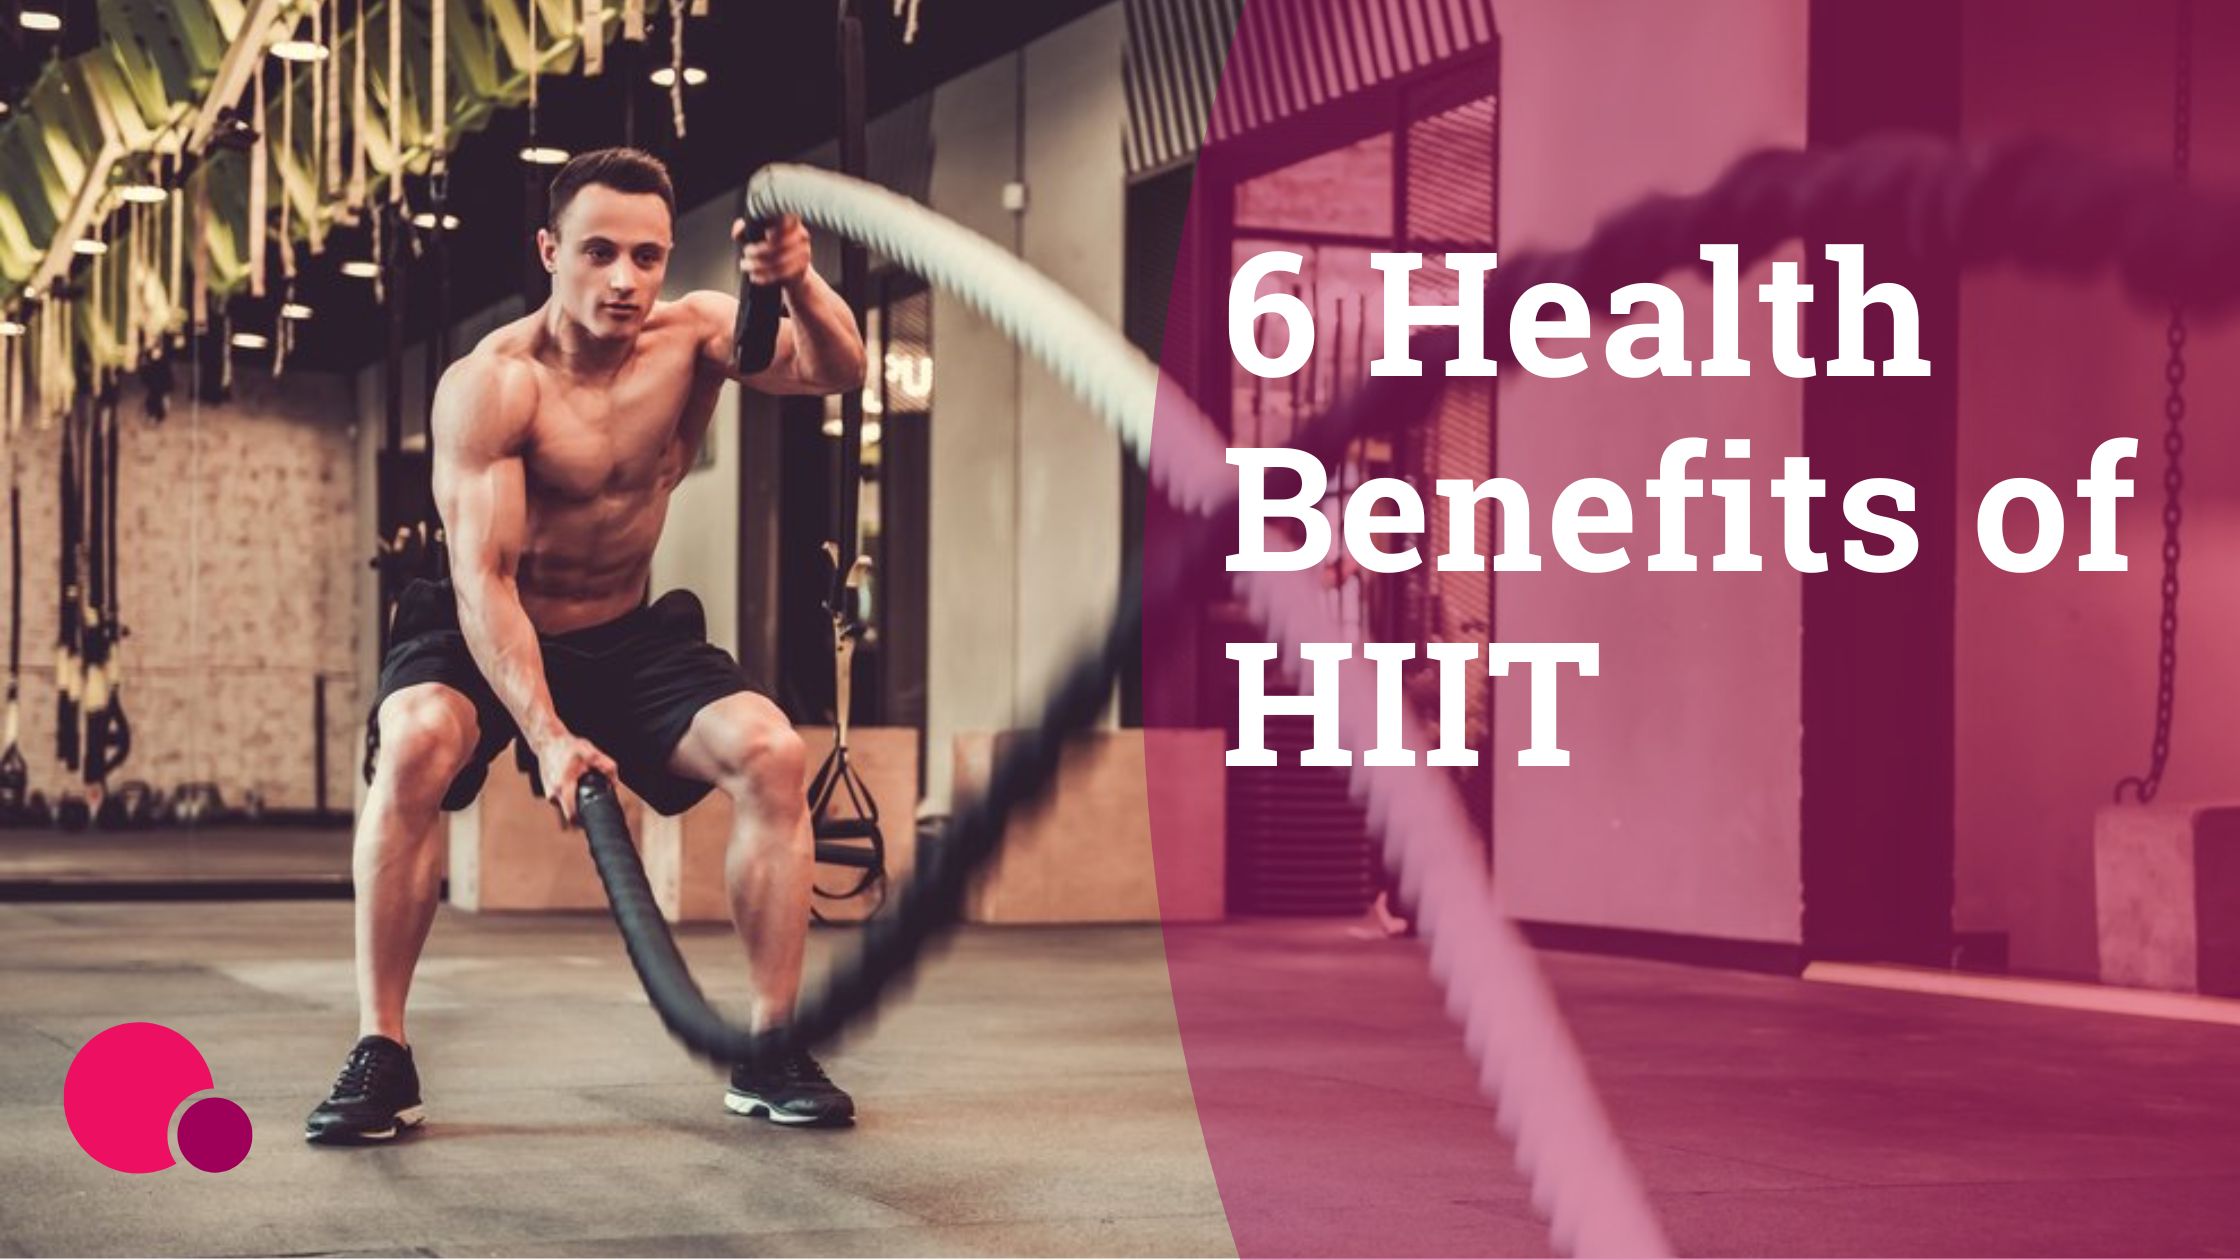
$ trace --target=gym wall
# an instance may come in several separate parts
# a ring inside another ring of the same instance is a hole
[[[1974,505],[1998,479],[2028,475],[2056,488],[2068,506],[2064,553],[2046,572],[2018,577],[1994,569],[1968,538],[1957,567],[1957,927],[2007,933],[2015,971],[2096,977],[2092,820],[2118,778],[2145,771],[2154,709],[2158,641],[2166,313],[2125,302],[2108,279],[2087,285],[1979,271],[1964,280],[1958,486],[1962,524],[1973,531]],[[1977,0],[1965,10],[1965,126],[1969,142],[2039,132],[2156,173],[2170,170],[2174,0]],[[2230,719],[2240,688],[2240,641],[2218,630],[2240,615],[2240,572],[2224,559],[2240,549],[2240,432],[2229,420],[2240,407],[2240,326],[2196,321],[2190,344],[2182,591],[2174,750],[2159,802],[2240,800],[2240,729]],[[2240,55],[2240,8],[2208,3],[2197,6],[2192,169],[2198,183],[2240,182],[2240,82],[2213,70]],[[2086,514],[2071,492],[2097,442],[2121,434],[2139,438],[2140,458],[2123,466],[2136,496],[2119,508],[2119,546],[2131,559],[2126,574],[2077,574]]]
[[[1495,696],[1494,862],[1512,913],[1525,920],[1793,945],[1801,941],[1799,844],[1800,578],[1777,559],[1755,573],[1647,573],[1640,563],[1611,575],[1585,575],[1553,563],[1540,573],[1502,574],[1494,597],[1496,640],[1601,641],[1601,678],[1565,681],[1559,722],[1573,765],[1560,773],[1516,766],[1530,711],[1517,687]],[[1807,7],[1782,0],[1686,7],[1639,6],[1612,0],[1507,0],[1499,6],[1503,52],[1500,205],[1502,254],[1575,244],[1601,216],[1653,189],[1693,190],[1751,148],[1805,142]],[[1635,484],[1654,476],[1658,453],[1673,436],[1749,437],[1755,466],[1801,452],[1802,384],[1761,366],[1750,378],[1621,380],[1598,364],[1569,381],[1518,380],[1502,390],[1497,470],[1532,487],[1556,487],[1589,475]],[[1740,345],[1761,360],[1769,332],[1765,307],[1744,303]],[[1779,513],[1753,513],[1755,550],[1781,555]],[[1708,284],[1679,274],[1665,277],[1693,312],[1710,309]],[[1692,506],[1691,536],[1717,537],[1716,503]],[[1690,321],[1690,357],[1708,354],[1708,320]],[[1746,294],[1770,274],[1764,265],[1742,278]]]
[[[331,808],[348,809],[363,748],[360,684],[351,663],[362,630],[353,588],[372,546],[353,531],[356,467],[347,384],[340,376],[293,372],[275,381],[260,369],[241,367],[230,404],[202,407],[197,421],[183,388],[172,395],[169,419],[148,423],[139,387],[127,385],[121,406],[119,552],[121,617],[130,634],[121,647],[123,699],[133,738],[130,758],[109,784],[141,779],[167,791],[186,781],[214,781],[231,805],[254,789],[271,808],[307,809],[315,805],[314,686],[326,677],[327,800]],[[81,785],[54,757],[53,663],[57,601],[57,447],[60,429],[23,433],[25,751],[32,787],[49,795]]]

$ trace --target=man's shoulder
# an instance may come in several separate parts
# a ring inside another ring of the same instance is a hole
[[[487,433],[524,429],[535,416],[537,389],[532,357],[526,346],[515,340],[502,338],[503,328],[454,361],[445,371],[439,387],[435,426]]]

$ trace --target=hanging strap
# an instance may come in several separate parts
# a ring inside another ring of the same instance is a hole
[[[670,0],[670,22],[671,48],[669,93],[674,133],[680,140],[687,134],[683,102],[684,81],[683,34],[686,12],[685,0]]]
[[[261,67],[255,75],[254,107],[257,135],[250,152],[248,227],[250,237],[249,276],[250,293],[254,298],[265,295],[267,171],[267,140],[268,124],[263,72]]]
[[[390,173],[389,202],[396,203],[403,201],[405,89],[402,66],[402,0],[388,0],[387,9],[388,42],[387,61],[389,98],[388,129],[393,166]]]
[[[579,36],[583,53],[583,74],[587,77],[599,76],[603,70],[605,41],[603,0],[582,0],[578,22]]]
[[[365,26],[365,0],[360,0],[354,15],[355,34],[352,63],[352,87],[350,161],[346,203],[353,216],[363,210],[367,192],[367,130],[368,118],[366,65],[368,50]]]
[[[448,100],[447,29],[448,0],[431,0],[431,64],[430,147],[439,162],[447,147]],[[529,0],[530,8],[534,9],[536,0]]]
[[[340,54],[343,33],[339,0],[329,0],[327,27],[329,55],[322,63],[322,110],[323,130],[321,152],[322,176],[318,201],[322,204],[343,188],[341,87],[342,61]]]
[[[860,492],[862,461],[862,390],[844,391],[841,400],[840,474],[832,532],[833,583],[827,597],[827,610],[853,634],[859,629],[854,618],[854,587],[863,567],[860,545]],[[867,148],[864,100],[862,29],[854,0],[840,0],[839,45],[840,110],[839,154],[841,173],[858,178],[863,176]],[[849,240],[842,243],[839,293],[861,326],[863,320],[866,258],[863,248]]]

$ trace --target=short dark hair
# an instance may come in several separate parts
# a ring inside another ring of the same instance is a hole
[[[602,185],[627,194],[657,194],[674,219],[676,201],[667,167],[655,156],[633,147],[613,147],[584,152],[567,161],[549,184],[547,227],[556,232],[558,221],[577,193],[587,186]]]

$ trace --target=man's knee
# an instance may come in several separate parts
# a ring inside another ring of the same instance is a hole
[[[806,751],[803,742],[787,720],[770,705],[728,704],[711,714],[708,739],[721,776],[717,786],[740,804],[750,804],[765,810],[804,807],[803,794],[806,782]]]
[[[423,684],[401,690],[383,701],[378,716],[380,747],[377,769],[385,768],[400,780],[400,785],[440,793],[461,770],[473,752],[480,735],[474,705],[457,691],[439,684]]]

